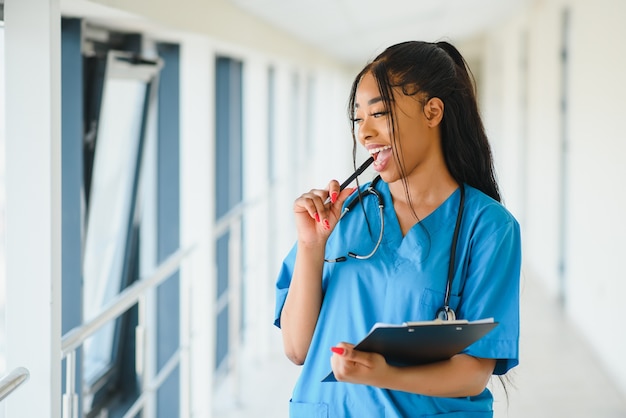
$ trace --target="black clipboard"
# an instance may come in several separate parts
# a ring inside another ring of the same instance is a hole
[[[383,355],[388,364],[399,366],[420,365],[449,359],[463,350],[481,338],[499,324],[492,318],[474,321],[461,320],[447,321],[438,320],[408,323],[400,325],[394,325],[378,323],[373,326],[367,336],[356,345],[355,349],[368,352],[376,352]],[[332,382],[336,380],[332,372],[321,381],[326,382]]]

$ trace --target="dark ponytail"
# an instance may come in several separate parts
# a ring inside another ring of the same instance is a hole
[[[491,150],[478,109],[474,78],[465,60],[456,48],[447,42],[439,42],[435,45],[444,50],[455,64],[457,88],[453,90],[448,101],[444,100],[444,120],[449,117],[447,123],[444,121],[442,127],[442,143],[447,165],[453,176],[457,181],[461,180],[482,191],[496,200],[501,202],[501,198],[495,175]],[[447,108],[450,104],[453,108],[451,113]]]

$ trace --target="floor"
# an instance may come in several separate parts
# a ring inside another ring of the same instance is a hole
[[[522,324],[520,348],[520,365],[508,374],[510,381],[507,385],[508,400],[498,380],[494,379],[491,386],[495,398],[494,409],[496,418],[552,418],[557,417],[580,418],[626,418],[626,398],[619,394],[599,365],[588,345],[579,337],[552,300],[546,296],[538,284],[530,280],[524,280],[522,291]],[[233,396],[233,385],[225,385],[223,391],[214,398],[216,407],[213,416],[220,418],[283,418],[288,416],[287,406],[291,391],[300,369],[291,364],[282,353],[279,330],[273,329],[273,346],[275,350],[261,359],[250,360],[250,364],[242,364],[238,396]],[[0,407],[0,418],[4,413]]]
[[[618,392],[598,364],[587,344],[578,336],[573,328],[563,317],[558,308],[537,283],[524,279],[522,290],[522,324],[520,348],[520,365],[507,375],[511,381],[507,383],[508,399],[498,380],[494,379],[491,386],[495,398],[494,409],[496,418],[552,418],[557,417],[580,418],[611,418],[626,417],[626,398]],[[217,396],[215,416],[221,418],[236,418],[265,417],[280,418],[288,416],[287,406],[291,390],[299,370],[282,355],[278,330],[276,330],[276,352],[268,355],[266,359],[248,367],[244,365],[238,402],[219,402],[225,398]]]

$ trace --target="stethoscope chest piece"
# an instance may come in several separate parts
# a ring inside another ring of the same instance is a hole
[[[436,320],[447,321],[452,321],[456,320],[456,315],[454,310],[448,306],[444,306],[439,309],[436,314]]]

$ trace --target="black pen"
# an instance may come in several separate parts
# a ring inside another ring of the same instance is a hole
[[[355,172],[344,181],[340,186],[340,192],[343,190],[353,181],[374,162],[374,157],[370,156],[361,166],[357,168]],[[331,197],[329,196],[324,203],[325,205],[331,202]]]

